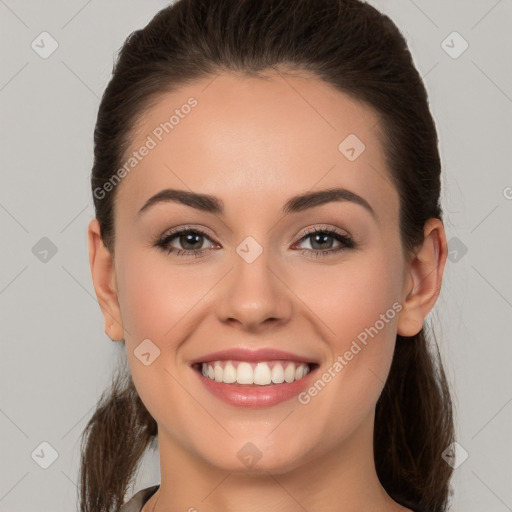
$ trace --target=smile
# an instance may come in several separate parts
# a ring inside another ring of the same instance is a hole
[[[191,366],[202,385],[211,395],[232,406],[246,408],[260,408],[271,407],[295,398],[311,384],[319,370],[319,364],[286,360],[246,361],[228,359],[203,362],[196,362]]]
[[[282,361],[278,360],[268,361],[252,362],[231,360],[204,362],[206,363],[198,363],[195,368],[201,372],[203,376],[211,380],[228,384],[249,385],[265,386],[275,384],[290,383],[301,379],[309,373],[314,365],[313,363],[308,363],[289,361]]]

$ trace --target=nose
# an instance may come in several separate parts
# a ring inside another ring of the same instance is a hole
[[[286,283],[286,278],[278,265],[268,257],[265,250],[255,260],[249,263],[235,252],[233,259],[233,267],[224,280],[218,290],[217,316],[223,323],[230,323],[252,332],[261,332],[273,325],[277,326],[286,324],[291,318],[293,310],[293,295]]]

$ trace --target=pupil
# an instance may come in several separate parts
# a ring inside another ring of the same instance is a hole
[[[323,242],[321,241],[319,242],[320,244],[325,243],[325,239],[327,238],[331,238],[330,235],[324,234],[316,234],[314,236],[313,248],[315,248],[314,246],[317,242],[317,239],[323,240]],[[330,248],[330,247],[331,246],[327,247]],[[320,248],[322,248],[321,246]],[[332,243],[331,244],[332,246]]]
[[[198,234],[189,234],[191,233],[184,235],[180,238],[185,238],[185,242],[184,244],[182,243],[183,246],[187,249],[192,249],[190,250],[196,249],[193,247],[187,247],[187,245],[192,245],[193,245],[194,241],[193,239],[196,238],[196,239],[202,237],[202,235]],[[197,244],[197,239],[196,242]]]

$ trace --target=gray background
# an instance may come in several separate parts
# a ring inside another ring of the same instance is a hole
[[[61,511],[76,510],[78,439],[101,392],[109,382],[121,345],[112,343],[103,332],[103,320],[93,291],[88,262],[86,228],[94,214],[88,182],[92,159],[92,137],[99,99],[110,77],[114,55],[130,32],[143,26],[166,2],[159,0],[20,1],[0,0],[0,49],[1,163],[0,218],[2,242],[0,246],[0,347],[0,512]],[[451,510],[463,512],[503,512],[512,509],[512,396],[510,320],[512,316],[512,173],[509,166],[512,160],[512,34],[512,2],[508,0],[372,0],[372,4],[391,16],[407,38],[416,63],[425,80],[438,129],[444,170],[443,203],[450,250],[442,294],[431,316],[455,396],[458,425],[457,440],[469,456],[463,463],[458,451],[453,483],[455,494]],[[156,453],[148,453],[133,491],[159,482],[158,458]],[[59,43],[56,51],[44,60],[30,45],[45,30]],[[470,46],[455,59],[444,50],[459,53],[463,41],[446,37],[456,30]]]

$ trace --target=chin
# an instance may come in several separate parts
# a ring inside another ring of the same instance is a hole
[[[203,453],[203,458],[211,465],[221,470],[242,474],[251,474],[255,475],[271,473],[274,474],[281,474],[289,472],[295,469],[305,463],[303,450],[299,451],[288,444],[285,451],[281,449],[275,444],[269,443],[262,435],[260,444],[257,439],[250,441],[235,441],[231,440],[230,446],[219,447],[222,452],[217,451],[214,453]],[[295,447],[301,446],[301,442],[294,443]],[[265,442],[265,447],[262,446]]]

